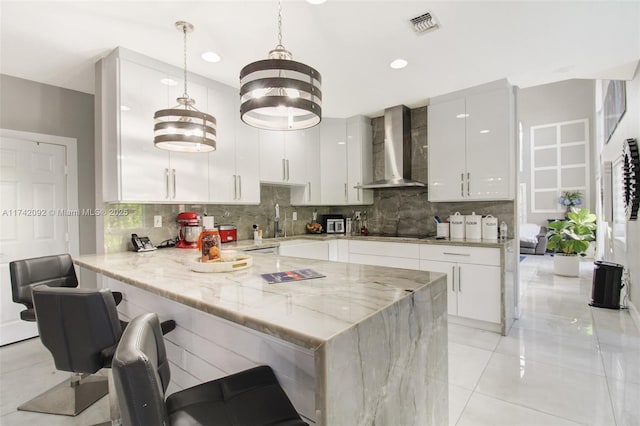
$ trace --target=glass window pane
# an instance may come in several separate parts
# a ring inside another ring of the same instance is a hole
[[[554,189],[558,188],[557,175],[557,170],[541,170],[534,172],[534,178],[535,180],[534,185],[535,189]]]
[[[580,145],[576,146],[561,147],[561,165],[585,164],[585,145]]]
[[[534,150],[534,168],[543,167],[557,166],[557,160],[556,149],[543,149],[539,150]]]
[[[533,129],[533,143],[534,147],[547,146],[556,144],[556,126],[546,127],[541,128]]]
[[[560,142],[562,143],[581,142],[585,141],[586,137],[585,132],[585,124],[582,122],[562,125],[560,129],[561,136],[560,137]]]

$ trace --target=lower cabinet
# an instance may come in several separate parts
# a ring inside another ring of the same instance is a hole
[[[445,273],[447,274],[448,294],[448,313],[455,316],[498,324],[502,323],[502,280],[500,250],[496,248],[486,248],[459,246],[435,245],[421,245],[420,250],[420,269]]]
[[[501,278],[500,267],[460,263],[425,260],[420,260],[420,269],[439,272],[447,274],[448,298],[448,313],[452,315],[495,323],[501,323]]]
[[[349,255],[348,259],[349,263],[363,264],[377,266],[419,270],[419,245],[411,243],[395,243],[372,241],[367,241],[349,240]]]
[[[329,260],[330,246],[328,241],[314,241],[301,239],[303,240],[290,240],[281,242],[278,250],[279,255],[321,260]]]
[[[400,243],[351,239],[342,239],[322,241],[300,239],[280,242],[279,255],[313,259],[337,261],[369,265],[438,272],[447,274],[448,300],[448,314],[452,316],[451,320],[464,324],[466,320],[472,320],[470,325],[488,330],[505,333],[503,314],[503,268],[500,248],[492,248],[436,244]]]

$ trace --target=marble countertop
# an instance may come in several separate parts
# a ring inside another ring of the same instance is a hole
[[[145,253],[126,252],[100,255],[83,255],[73,259],[76,264],[115,279],[211,314],[307,348],[314,349],[375,313],[387,308],[433,282],[446,279],[444,274],[439,273],[286,257],[277,255],[253,253],[253,267],[228,273],[200,273],[191,271],[187,263],[199,257],[199,250],[183,249],[164,249]],[[261,274],[309,268],[326,277],[287,283],[269,284],[262,278]],[[239,242],[223,247],[241,249],[250,246]],[[268,247],[269,242],[264,240],[260,247]]]

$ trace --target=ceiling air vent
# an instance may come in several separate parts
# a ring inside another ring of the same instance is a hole
[[[434,16],[429,12],[425,13],[410,20],[410,21],[416,33],[422,33],[438,28],[438,24]]]

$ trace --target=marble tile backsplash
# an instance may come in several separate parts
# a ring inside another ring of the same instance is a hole
[[[105,253],[130,250],[131,233],[149,237],[155,246],[178,235],[177,214],[183,211],[191,211],[214,216],[216,224],[232,224],[238,226],[238,239],[253,239],[252,224],[258,224],[263,231],[263,238],[274,237],[274,215],[276,202],[280,207],[280,236],[305,234],[305,224],[311,221],[314,210],[319,215],[330,213],[352,217],[355,211],[367,212],[367,225],[371,233],[418,235],[435,235],[434,215],[444,219],[457,211],[464,214],[492,215],[507,223],[510,237],[512,237],[516,215],[516,207],[513,201],[460,202],[454,203],[432,203],[428,201],[428,188],[375,189],[373,206],[291,206],[289,186],[261,185],[261,201],[259,205],[223,205],[201,204],[174,205],[160,204],[110,204],[111,209],[126,209],[128,214],[120,216],[108,216],[104,218]],[[412,176],[418,180],[427,182],[427,107],[411,109],[412,161]],[[374,176],[375,180],[384,178],[384,117],[372,118]],[[162,216],[162,227],[154,228],[154,216]],[[292,222],[292,214],[295,210],[298,220]]]
[[[155,245],[159,245],[163,241],[177,237],[179,230],[176,220],[178,213],[185,211],[193,211],[214,217],[215,225],[230,224],[238,226],[238,239],[253,239],[253,224],[257,224],[263,231],[263,238],[274,237],[274,227],[275,205],[280,204],[280,236],[305,234],[305,224],[311,221],[314,210],[319,215],[336,211],[329,207],[292,207],[290,201],[290,188],[283,186],[261,185],[261,203],[257,205],[230,205],[196,204],[171,205],[167,204],[109,204],[110,209],[128,210],[128,215],[105,217],[105,253],[130,250],[130,240],[132,232],[142,236],[148,236]],[[154,216],[162,216],[162,227],[154,228]],[[292,221],[293,210],[297,212],[298,221]]]

